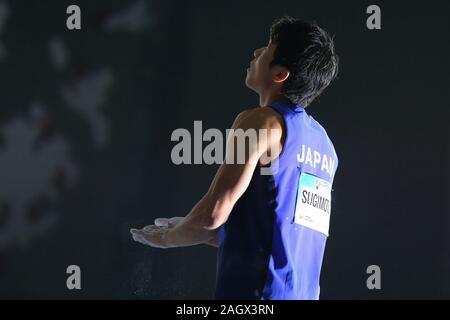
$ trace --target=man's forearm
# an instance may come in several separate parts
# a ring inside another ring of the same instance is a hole
[[[165,237],[168,247],[177,247],[188,246],[206,243],[212,245],[217,243],[218,228],[214,229],[211,229],[214,224],[212,217],[214,210],[228,210],[227,206],[220,205],[209,195],[207,194],[195,205],[191,211],[182,221],[169,231],[167,233]]]

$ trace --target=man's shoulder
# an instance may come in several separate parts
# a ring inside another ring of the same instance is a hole
[[[238,114],[237,119],[240,122],[245,121],[249,126],[257,128],[265,128],[269,129],[274,128],[281,128],[283,121],[282,116],[271,107],[266,106],[264,107],[257,107],[244,110]]]

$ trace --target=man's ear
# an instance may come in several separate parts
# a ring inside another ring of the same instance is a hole
[[[288,78],[290,74],[289,72],[286,68],[280,67],[278,68],[277,69],[275,75],[274,82],[278,83],[282,83],[283,82]]]

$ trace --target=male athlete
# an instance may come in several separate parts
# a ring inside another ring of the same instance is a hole
[[[185,217],[157,218],[154,225],[130,230],[135,241],[157,248],[169,248],[202,244],[209,244],[218,247],[217,273],[215,293],[215,299],[257,299],[261,300],[286,299],[318,299],[320,291],[319,280],[324,251],[329,229],[332,184],[338,164],[338,159],[332,143],[323,127],[304,110],[325,89],[336,76],[338,69],[338,58],[335,52],[332,38],[317,25],[289,17],[283,17],[274,21],[270,29],[270,40],[267,46],[254,50],[254,58],[247,70],[246,85],[259,95],[259,107],[243,111],[235,119],[232,129],[269,131],[275,134],[260,135],[254,143],[250,142],[243,162],[225,161],[219,168],[207,192]],[[271,174],[262,174],[262,168],[275,168]]]

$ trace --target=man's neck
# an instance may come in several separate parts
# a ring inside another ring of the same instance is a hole
[[[275,103],[280,102],[286,102],[289,100],[280,94],[267,94],[269,95],[260,94],[260,97],[259,102],[261,107],[269,106]]]

